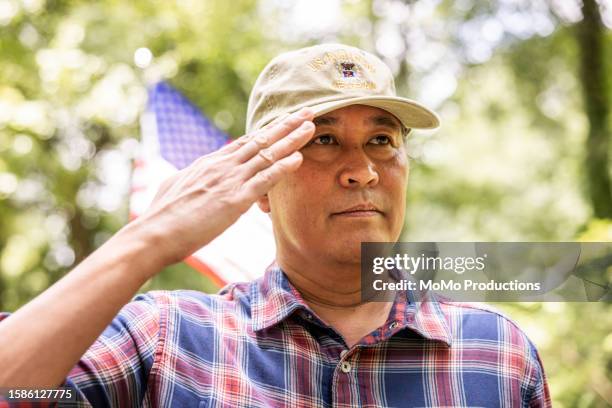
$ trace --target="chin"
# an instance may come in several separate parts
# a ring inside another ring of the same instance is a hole
[[[361,259],[361,246],[362,242],[388,242],[389,237],[378,234],[358,234],[358,233],[345,240],[337,240],[334,246],[334,258],[343,263],[360,263]]]
[[[361,259],[360,250],[356,251],[344,251],[346,252],[340,251],[335,253],[330,256],[334,261],[340,264],[351,264],[360,265]]]
[[[374,232],[366,230],[356,230],[358,231],[347,232],[347,235],[349,235],[347,244],[348,243],[355,245],[355,242],[360,249],[361,242],[389,242],[391,239],[388,234],[380,232]]]

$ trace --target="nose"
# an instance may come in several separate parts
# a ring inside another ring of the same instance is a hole
[[[342,187],[349,188],[355,188],[372,187],[378,184],[379,180],[379,174],[372,162],[363,151],[359,152],[354,152],[344,166],[340,173],[339,180]]]

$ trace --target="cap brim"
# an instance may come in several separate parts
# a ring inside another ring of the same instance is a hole
[[[437,114],[431,110],[420,104],[407,98],[384,96],[366,96],[327,102],[315,105],[309,106],[315,113],[315,117],[320,116],[331,111],[351,105],[364,105],[379,108],[389,112],[398,118],[405,127],[416,129],[434,129],[438,128],[440,124],[440,120]]]

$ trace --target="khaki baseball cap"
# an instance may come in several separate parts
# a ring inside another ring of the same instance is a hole
[[[395,84],[392,73],[388,66],[377,57],[372,54],[357,48],[341,44],[322,44],[280,54],[267,64],[259,76],[252,90],[248,103],[246,129],[247,133],[259,129],[285,113],[292,113],[304,107],[310,107],[315,113],[315,117],[346,106],[358,104],[381,108],[396,116],[406,128],[427,129],[436,129],[440,123],[438,116],[432,111],[416,101],[396,96]]]

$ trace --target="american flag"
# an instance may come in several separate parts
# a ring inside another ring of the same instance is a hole
[[[159,82],[150,88],[147,108],[141,118],[141,142],[139,154],[134,163],[130,201],[130,217],[134,218],[146,211],[162,181],[179,170],[184,168],[201,156],[217,150],[232,139],[220,130],[191,102],[177,90],[165,82]],[[254,205],[239,220],[221,235],[186,259],[185,262],[207,276],[221,287],[229,282],[248,281],[258,277],[274,259],[275,249],[271,223],[268,217]]]

